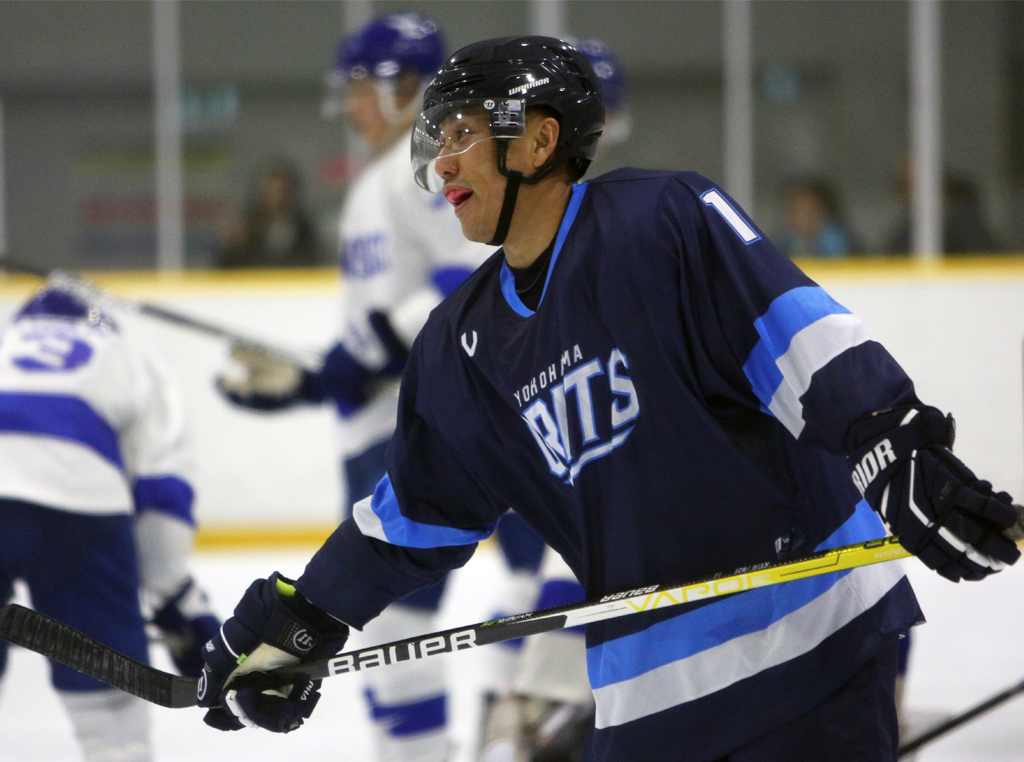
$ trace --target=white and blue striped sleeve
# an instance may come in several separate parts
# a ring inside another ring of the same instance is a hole
[[[703,288],[691,288],[689,294],[704,301],[699,313],[701,323],[716,326],[702,332],[714,362],[722,364],[730,378],[750,385],[751,403],[779,421],[792,436],[845,456],[847,451],[846,434],[851,424],[869,412],[917,401],[912,382],[882,345],[871,339],[862,321],[804,274],[748,219],[744,211],[721,190],[701,178],[690,181],[698,212],[708,235],[683,241],[690,263],[686,274],[703,282]],[[742,377],[730,366],[733,361],[741,368]]]

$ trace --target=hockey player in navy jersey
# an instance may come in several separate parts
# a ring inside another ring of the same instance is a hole
[[[579,759],[593,726],[593,700],[586,672],[586,659],[582,627],[575,627],[499,644],[500,649],[512,642],[518,649],[509,677],[500,692],[487,696],[478,762],[543,759],[552,762],[572,762]],[[569,38],[570,42],[590,63],[601,87],[605,109],[605,121],[595,162],[590,169],[613,166],[614,148],[629,139],[632,123],[626,74],[622,63],[603,40]],[[571,604],[585,599],[585,592],[560,556],[547,546],[539,570],[536,596],[529,610],[536,610]]]
[[[953,420],[917,399],[912,381],[858,320],[779,253],[723,189],[698,174],[624,169],[581,183],[603,127],[602,92],[588,63],[572,46],[546,37],[484,40],[452,55],[427,88],[413,143],[414,168],[422,185],[442,188],[467,238],[503,247],[433,312],[409,354],[385,479],[324,544],[295,583],[272,577],[254,582],[208,652],[201,702],[221,725],[293,729],[312,711],[316,685],[300,685],[286,698],[228,686],[239,653],[254,654],[257,667],[329,654],[391,602],[463,565],[511,506],[566,560],[590,598],[878,538],[888,526],[919,559],[952,581],[979,580],[1017,561],[1020,553],[1003,532],[1018,520],[1010,497],[980,480],[952,454]],[[895,760],[898,734],[893,694],[899,636],[923,617],[901,566],[882,564],[587,625],[588,672],[597,707],[591,759],[663,761]],[[312,629],[322,646],[302,654],[281,636],[294,625]]]
[[[33,607],[144,663],[149,659],[140,590],[151,620],[182,675],[200,676],[203,665],[200,648],[218,632],[220,623],[188,568],[194,530],[191,460],[182,404],[172,381],[154,357],[129,341],[110,318],[71,291],[47,287],[26,303],[0,334],[0,606],[11,599],[17,579],[26,583]],[[50,673],[87,762],[148,762],[151,758],[146,704],[54,661]],[[0,676],[6,659],[7,644],[0,642]],[[9,690],[6,700],[16,700],[17,691]]]

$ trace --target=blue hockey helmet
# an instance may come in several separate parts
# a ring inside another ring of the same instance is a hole
[[[423,78],[430,78],[444,62],[445,48],[442,34],[435,22],[425,15],[414,13],[399,13],[385,16],[373,21],[342,41],[338,48],[335,61],[335,70],[347,79],[359,79],[369,76],[388,78],[393,77],[404,71],[413,71]]]
[[[606,110],[618,110],[626,104],[628,91],[624,69],[618,59],[606,43],[597,39],[582,39],[576,40],[571,38],[567,40],[582,53],[590,63],[602,85]]]
[[[632,119],[628,98],[628,84],[622,64],[605,42],[597,39],[577,39],[569,38],[569,42],[575,46],[589,61],[603,88],[607,117],[602,139],[603,144],[622,143],[629,137],[632,129]]]
[[[433,20],[419,13],[394,13],[373,20],[356,32],[344,38],[337,48],[333,68],[328,77],[328,96],[323,108],[325,116],[332,117],[340,114],[344,87],[347,82],[371,77],[390,85],[401,74],[412,73],[424,81],[428,80],[445,61],[445,44],[441,30]],[[390,121],[397,116],[397,112],[386,93],[382,93],[382,111]]]
[[[38,317],[58,318],[75,321],[84,320],[96,325],[103,325],[109,328],[116,328],[114,321],[88,300],[86,296],[78,292],[72,287],[68,287],[58,284],[49,284],[38,291],[21,307],[15,316],[15,320]]]

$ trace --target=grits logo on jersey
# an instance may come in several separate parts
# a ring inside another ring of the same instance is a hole
[[[584,465],[608,454],[625,442],[640,411],[639,399],[633,382],[627,374],[629,363],[624,353],[616,347],[606,356],[586,360],[578,344],[571,349],[564,352],[557,363],[553,363],[513,394],[522,409],[521,414],[553,474],[571,483]]]

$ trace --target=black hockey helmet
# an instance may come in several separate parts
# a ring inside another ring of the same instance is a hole
[[[436,191],[438,182],[432,166],[443,148],[442,123],[453,114],[465,111],[487,114],[490,124],[490,139],[497,139],[497,159],[499,172],[509,178],[505,206],[493,244],[500,244],[507,232],[519,183],[537,183],[558,166],[567,163],[574,180],[580,178],[593,160],[605,117],[602,87],[588,59],[569,43],[550,37],[526,36],[490,39],[464,47],[451,56],[436,74],[425,91],[422,112],[414,128],[412,139],[412,160],[417,182],[423,188]],[[530,177],[507,169],[506,162],[508,139],[520,137],[525,133],[526,109],[544,106],[556,114],[560,125],[559,143],[549,161]]]

